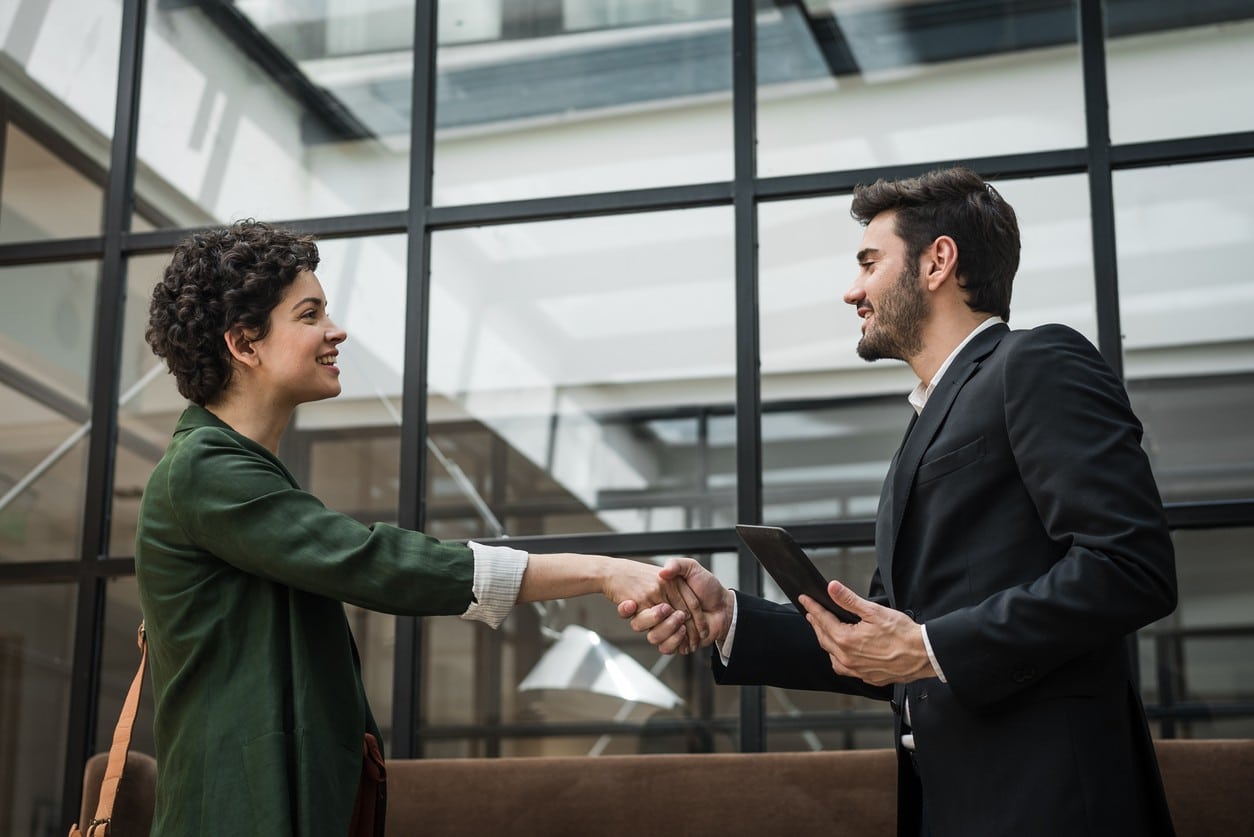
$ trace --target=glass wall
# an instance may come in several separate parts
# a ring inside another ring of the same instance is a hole
[[[340,398],[301,408],[279,451],[295,476],[330,507],[363,521],[419,525],[439,538],[509,543],[540,552],[610,552],[652,562],[692,553],[729,585],[783,599],[737,550],[734,522],[788,524],[829,574],[864,589],[873,567],[873,523],[882,479],[909,419],[910,368],[856,358],[857,316],[843,303],[862,230],[848,215],[853,185],[962,161],[993,181],[1016,208],[1024,234],[1011,326],[1067,322],[1099,346],[1126,381],[1177,540],[1180,608],[1139,635],[1141,687],[1157,734],[1167,737],[1251,736],[1254,696],[1248,662],[1254,580],[1247,535],[1254,525],[1254,443],[1247,427],[1254,381],[1254,300],[1245,273],[1254,215],[1246,184],[1254,177],[1254,8],[1231,0],[1072,0],[1016,5],[987,1],[567,0],[372,0],[185,2],[158,0],[55,0],[0,5],[0,555],[0,832],[64,834],[87,754],[104,746],[136,658],[133,547],[139,499],[184,403],[144,340],[148,295],[178,239],[201,226],[252,217],[316,233],[331,313],[347,330]],[[824,694],[715,687],[705,656],[661,658],[596,596],[557,605],[517,608],[499,632],[454,619],[409,620],[348,608],[369,696],[393,756],[477,756],[887,747],[891,717],[885,705]],[[638,675],[630,693],[558,678],[564,653],[587,653],[593,642]]]

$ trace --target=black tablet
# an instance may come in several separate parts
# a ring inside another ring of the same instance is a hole
[[[827,581],[801,548],[786,530],[773,526],[735,525],[737,534],[793,603],[799,611],[805,612],[798,599],[801,594],[807,595],[834,614],[843,622],[854,623],[861,621],[859,617],[845,610],[832,601],[827,592]]]

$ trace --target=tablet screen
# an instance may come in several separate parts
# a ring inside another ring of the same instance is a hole
[[[860,621],[859,617],[845,610],[832,601],[826,590],[827,581],[788,532],[782,528],[767,526],[736,525],[737,534],[798,609],[804,611],[799,602],[799,596],[804,593],[826,608],[844,622],[855,623]]]

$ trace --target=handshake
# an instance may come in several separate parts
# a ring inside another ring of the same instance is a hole
[[[631,629],[642,633],[663,654],[688,654],[717,642],[723,654],[731,653],[724,645],[736,615],[736,594],[724,586],[716,576],[691,557],[669,558],[661,569],[640,562],[623,561],[633,566],[619,567],[605,595],[617,604],[618,616],[630,620]],[[843,622],[809,596],[800,596],[805,619],[814,631],[819,646],[826,652],[835,674],[856,678],[875,687],[937,676],[924,642],[921,626],[904,613],[860,597],[839,581],[828,581],[826,592],[838,606],[860,618],[856,623]]]

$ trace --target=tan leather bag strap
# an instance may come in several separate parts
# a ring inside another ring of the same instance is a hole
[[[145,628],[141,621],[138,631],[137,643],[141,651],[140,663],[121,710],[115,731],[94,817],[87,825],[85,835],[103,835],[108,833],[114,805],[126,762],[147,664],[147,648]]]

